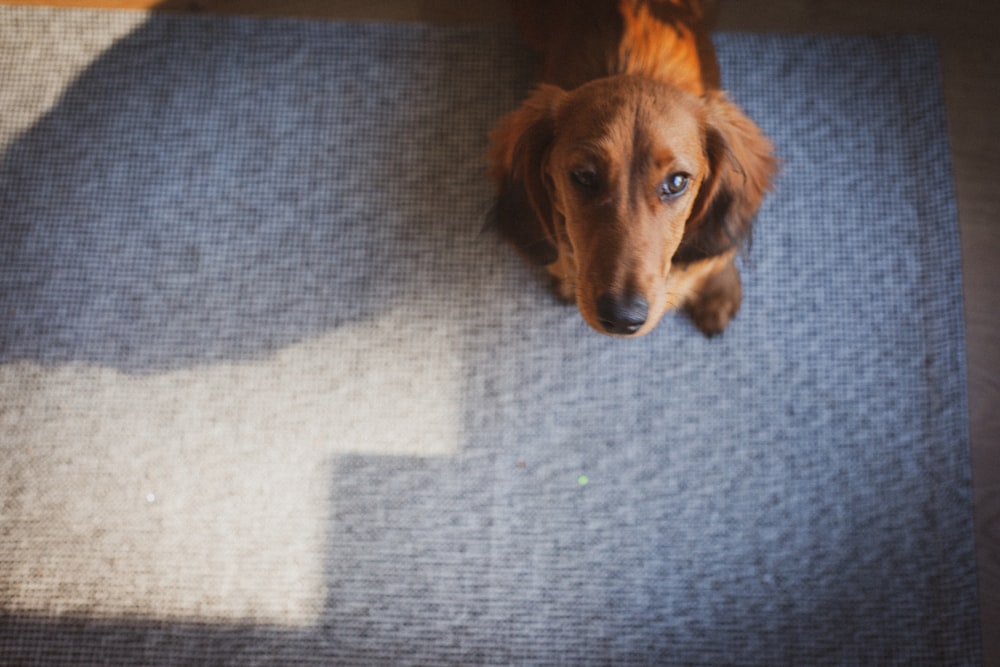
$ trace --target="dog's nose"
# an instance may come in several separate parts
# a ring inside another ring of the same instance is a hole
[[[608,333],[625,335],[632,334],[639,330],[646,321],[648,316],[648,303],[642,295],[637,293],[628,293],[620,295],[608,293],[598,298],[596,305],[597,309],[597,316],[600,323]]]

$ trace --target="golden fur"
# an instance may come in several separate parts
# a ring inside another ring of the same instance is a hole
[[[490,172],[499,192],[493,217],[500,232],[530,259],[547,267],[561,296],[576,303],[583,317],[595,330],[612,335],[641,335],[649,332],[669,309],[682,307],[707,336],[722,332],[741,305],[741,283],[733,259],[750,234],[751,222],[777,169],[771,144],[757,126],[719,90],[719,73],[700,4],[694,0],[582,0],[578,2],[515,0],[513,12],[529,44],[541,54],[542,82],[522,106],[502,119],[491,135]]]

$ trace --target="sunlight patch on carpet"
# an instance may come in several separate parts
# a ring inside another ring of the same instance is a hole
[[[0,575],[3,609],[60,615],[75,614],[310,624],[322,610],[326,598],[325,563],[331,498],[331,458],[337,454],[433,457],[454,455],[460,445],[459,365],[445,344],[448,338],[438,325],[403,324],[402,315],[390,313],[384,319],[345,326],[322,338],[287,348],[266,361],[209,365],[154,375],[128,375],[110,369],[79,364],[51,367],[26,362],[0,366],[0,395],[22,397],[17,406],[0,411],[0,454],[5,462],[0,480],[0,506],[5,507],[5,540],[18,547],[8,551]]]

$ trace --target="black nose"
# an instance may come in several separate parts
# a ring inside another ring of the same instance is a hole
[[[598,298],[596,305],[597,309],[597,316],[600,323],[608,333],[625,335],[635,333],[646,322],[648,315],[648,303],[642,295],[637,293],[628,293],[620,295],[608,293]]]

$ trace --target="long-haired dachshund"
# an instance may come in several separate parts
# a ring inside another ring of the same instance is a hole
[[[514,16],[530,46],[541,54],[542,83],[523,105],[502,119],[491,135],[490,172],[499,192],[492,216],[499,232],[533,261],[548,268],[560,297],[576,303],[585,321],[600,333],[635,337],[650,332],[668,309],[682,307],[706,336],[722,332],[739,309],[743,291],[734,258],[749,237],[753,218],[776,171],[772,145],[758,127],[721,92],[719,71],[699,0],[514,0]]]

